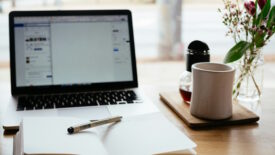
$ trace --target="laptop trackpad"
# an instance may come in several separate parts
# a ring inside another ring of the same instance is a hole
[[[107,107],[105,106],[98,107],[100,106],[94,107],[89,107],[85,106],[87,107],[83,107],[65,108],[57,109],[58,116],[72,117],[81,118],[89,120],[101,119],[103,118],[110,117],[111,115]]]

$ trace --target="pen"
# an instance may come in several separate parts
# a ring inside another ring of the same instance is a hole
[[[123,116],[115,116],[117,117],[113,117],[100,120],[95,121],[88,123],[78,125],[70,127],[67,130],[70,135],[71,134],[76,133],[83,130],[94,127],[110,123],[121,121],[122,117]]]

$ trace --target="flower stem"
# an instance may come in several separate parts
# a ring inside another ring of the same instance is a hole
[[[251,77],[256,88],[259,96],[261,95],[261,92],[259,86],[258,86],[256,81],[254,77],[251,72],[250,70],[251,76]]]
[[[240,74],[236,82],[233,92],[234,97],[236,98],[238,97],[240,93],[240,89],[244,79],[246,78],[244,77],[248,77],[247,81],[249,79],[249,75],[250,76],[256,89],[259,96],[261,95],[261,91],[259,85],[257,83],[253,74],[253,71],[257,68],[257,64],[258,65],[256,61],[255,64],[253,62],[257,56],[257,55],[255,56],[252,51],[250,54],[250,55],[245,54],[243,58],[243,64],[239,66],[241,66],[240,70]],[[255,60],[257,61],[257,59]]]

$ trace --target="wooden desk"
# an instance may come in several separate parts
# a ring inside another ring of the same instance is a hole
[[[223,127],[205,130],[191,130],[165,105],[160,101],[158,93],[161,91],[173,90],[177,90],[179,74],[185,69],[184,62],[155,62],[151,63],[147,62],[138,65],[139,80],[146,93],[167,117],[168,119],[191,138],[198,145],[196,149],[199,154],[219,155],[230,154],[245,154],[254,155],[262,154],[266,155],[275,153],[275,85],[274,78],[275,76],[274,63],[265,64],[265,79],[264,92],[262,102],[258,107],[253,110],[257,111],[260,115],[260,121],[256,124],[239,126]],[[9,90],[9,80],[8,69],[0,69],[0,123],[2,122],[3,116],[3,109],[6,107],[5,96],[10,94]],[[0,132],[0,155],[7,155],[12,154],[12,136],[3,136],[3,131],[1,127]]]

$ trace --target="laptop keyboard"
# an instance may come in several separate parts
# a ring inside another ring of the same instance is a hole
[[[134,91],[128,90],[123,90],[119,91],[97,92],[91,93],[91,92],[68,94],[43,95],[27,96],[23,96],[19,97],[17,110],[21,111],[26,110],[52,109],[57,108],[75,107],[84,106],[98,106],[107,105],[128,104],[141,103],[142,101],[135,93]]]

